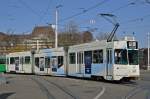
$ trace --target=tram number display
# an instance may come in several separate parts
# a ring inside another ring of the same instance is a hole
[[[137,49],[138,47],[138,43],[135,41],[128,41],[127,44],[127,48],[130,49]]]

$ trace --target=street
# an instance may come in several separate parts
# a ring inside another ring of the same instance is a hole
[[[4,83],[0,84],[0,99],[150,99],[150,71],[141,71],[141,76],[139,80],[135,80],[130,82],[120,83],[104,81],[96,81],[84,79],[60,77],[43,76],[31,75],[9,74],[2,75],[6,78],[7,82],[8,83]]]

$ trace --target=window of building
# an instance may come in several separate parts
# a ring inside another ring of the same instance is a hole
[[[103,63],[103,50],[94,50],[93,53],[93,63]]]
[[[76,57],[75,53],[70,53],[69,56],[70,62],[68,63],[72,64],[75,64],[76,62]]]

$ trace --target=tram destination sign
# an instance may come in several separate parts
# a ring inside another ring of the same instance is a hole
[[[130,49],[137,49],[138,48],[138,44],[137,41],[128,41],[127,44],[127,48]]]

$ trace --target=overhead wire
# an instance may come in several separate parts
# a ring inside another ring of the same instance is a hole
[[[42,22],[42,21],[48,12],[50,7],[51,7],[50,3],[53,1],[49,0],[48,5],[42,16],[41,16],[39,20],[41,20],[38,22]]]
[[[108,1],[110,0],[105,1],[107,0],[104,0],[100,2],[84,10],[80,12],[70,16],[63,19],[59,20],[59,22],[62,22],[73,18],[79,16],[88,12],[94,9],[107,2]]]
[[[133,2],[126,4],[115,9],[110,12],[111,13],[113,13],[122,9],[127,7],[131,5],[134,5],[135,3],[136,2]],[[137,0],[135,0],[135,1],[136,1]]]
[[[59,20],[60,23],[68,20],[81,15],[87,13],[87,12],[92,10],[107,2],[109,0],[105,1],[107,0],[104,0],[100,2],[95,5],[92,6],[88,8],[83,10],[83,11],[80,12],[70,16],[63,19]],[[49,9],[49,6],[51,5],[49,5],[43,15],[43,16],[42,16],[30,7],[27,3],[22,0],[18,0],[19,2],[27,8],[33,13],[39,17],[40,17],[40,20],[43,20],[44,16],[46,15],[46,13]],[[134,2],[131,2],[122,6],[119,7],[111,11],[111,13],[113,13],[127,7],[131,5],[134,5],[137,0],[134,0]],[[126,21],[128,22],[132,22],[141,21],[145,18],[141,17],[143,18],[138,18]],[[148,4],[150,1],[148,0],[145,0]],[[149,17],[150,15],[146,15],[143,17]]]
[[[29,6],[26,2],[22,0],[18,0],[18,2],[19,2],[31,12],[40,18],[40,14],[38,13]]]
[[[150,16],[150,14],[146,14],[148,15],[145,15],[141,17],[128,20],[122,23],[130,23],[140,21],[142,21],[146,18]],[[136,4],[136,2],[141,2],[139,0],[135,0],[133,3],[131,1],[132,4]],[[150,1],[148,0],[143,0],[147,3],[150,3]]]
[[[134,5],[137,0],[135,0],[131,2],[117,8],[109,12],[110,13],[112,13],[118,11],[131,5]],[[96,19],[93,20],[98,20],[97,16]],[[83,11],[86,12],[86,10]],[[92,8],[92,7],[91,6],[91,8]]]

